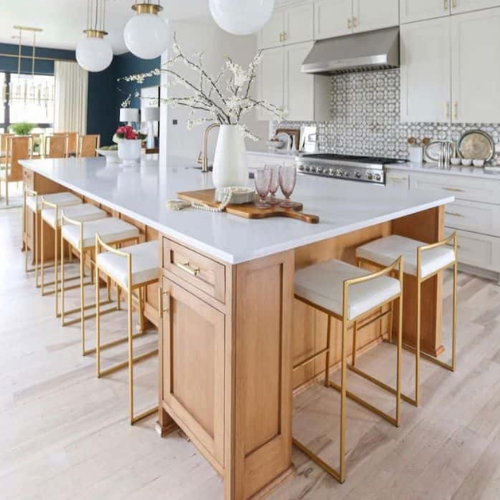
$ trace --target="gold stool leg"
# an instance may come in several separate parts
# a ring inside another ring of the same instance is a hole
[[[325,359],[326,357],[325,366],[325,387],[329,387],[330,382],[329,379],[330,371],[331,337],[331,317],[332,316],[328,315],[327,332],[327,337],[326,352]]]
[[[128,309],[127,313],[128,333],[128,351],[129,385],[129,411],[130,425],[134,425],[134,401],[133,378],[133,372],[134,368],[133,363],[133,330],[132,291],[128,287],[127,301],[127,305]],[[129,286],[130,288],[130,280],[129,282]]]
[[[415,396],[414,403],[416,407],[418,407],[420,394],[419,393],[419,384],[420,366],[420,362],[421,354],[420,356],[421,346],[421,303],[422,283],[419,276],[417,282],[417,313],[416,336],[415,361]]]
[[[54,245],[54,284],[55,290],[54,288],[55,302],[55,309],[56,317],[60,316],[59,315],[59,273],[58,248],[59,228],[58,215],[56,211],[56,223],[54,229],[54,236],[55,240]]]
[[[456,369],[456,362],[457,340],[456,338],[457,334],[457,293],[458,263],[459,262],[455,261],[453,271],[453,307],[452,312],[453,316],[452,321],[452,364],[451,366],[453,373]]]
[[[346,436],[346,407],[347,385],[347,351],[346,347],[347,339],[347,321],[345,313],[342,322],[342,340],[341,355],[342,357],[340,391],[341,395],[341,415],[340,438],[340,468],[339,470],[340,476],[339,482],[344,484],[346,475],[345,468],[345,458]]]
[[[61,319],[61,323],[64,327],[65,321],[65,258],[64,243],[64,239],[61,231],[61,315],[60,313]],[[70,251],[71,253],[71,248]]]
[[[37,209],[35,212],[35,221],[33,233],[34,237],[34,241],[33,243],[34,247],[35,261],[35,276],[36,288],[40,287],[39,283],[38,268],[39,253],[38,236],[38,207],[37,205]]]
[[[82,355],[85,356],[87,355],[86,345],[85,338],[85,299],[84,276],[84,269],[85,253],[82,247],[80,250],[80,313],[81,331],[82,351]],[[83,239],[80,240],[83,241]]]
[[[101,370],[100,341],[100,300],[99,277],[99,268],[96,264],[95,269],[96,276],[95,283],[95,289],[96,301],[95,299],[96,307],[96,375],[98,379],[100,376]]]
[[[357,346],[357,341],[358,325],[357,321],[354,321],[353,328],[353,338],[352,355],[352,359],[351,363],[352,367],[356,366]]]

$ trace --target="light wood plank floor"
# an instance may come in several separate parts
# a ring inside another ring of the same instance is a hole
[[[5,500],[143,500],[157,497],[172,500],[223,500],[222,481],[189,441],[179,433],[161,441],[154,430],[154,417],[132,428],[127,423],[127,374],[123,371],[101,380],[95,378],[94,356],[81,358],[79,325],[62,329],[53,316],[53,297],[42,297],[34,287],[33,278],[23,273],[23,255],[20,251],[20,210],[0,211],[0,499]],[[458,373],[451,374],[423,361],[422,404],[419,410],[403,404],[403,425],[397,429],[353,404],[348,407],[348,480],[343,486],[339,484],[294,449],[293,458],[298,472],[271,495],[272,500],[360,500],[498,500],[500,496],[500,287],[490,282],[460,273],[459,280],[459,342]],[[337,393],[316,384],[295,398],[294,432],[336,465],[338,401]],[[394,349],[383,344],[360,359],[361,366],[388,381],[393,381]],[[138,409],[151,403],[156,395],[156,363],[154,359],[139,365],[137,372]],[[350,374],[349,383],[351,388],[387,410],[394,408],[390,398]],[[125,333],[125,319],[111,313],[102,323],[110,337]],[[413,363],[411,355],[404,355],[405,389],[411,391]],[[106,364],[121,359],[126,350],[118,349],[105,355]],[[155,334],[148,334],[139,346],[139,350],[149,348],[156,340]],[[88,331],[89,344],[93,342],[94,324],[89,320]],[[445,311],[450,312],[450,298],[445,297]],[[449,320],[445,324],[445,337],[449,332]]]

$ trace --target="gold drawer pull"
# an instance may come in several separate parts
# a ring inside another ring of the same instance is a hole
[[[443,190],[453,192],[464,192],[463,190],[458,188],[442,187]]]
[[[465,217],[465,216],[459,213],[453,212],[445,212],[446,215],[457,217],[463,217],[461,218]]]
[[[158,290],[158,302],[159,314],[160,318],[163,318],[163,314],[169,312],[170,308],[170,296],[169,292],[163,292],[161,286]],[[169,305],[165,308],[164,305],[164,298],[165,296],[168,300],[167,301]]]
[[[402,177],[393,176],[389,177],[389,180],[400,181],[407,181],[408,179],[408,177]]]
[[[189,262],[190,261],[183,263],[177,263],[176,261],[175,266],[176,266],[186,272],[193,276],[197,276],[200,272],[200,268],[191,266]]]
[[[448,9],[448,0],[444,0],[444,10],[447,11]]]
[[[352,19],[350,18],[348,18],[347,23],[347,27],[348,29],[352,29]]]

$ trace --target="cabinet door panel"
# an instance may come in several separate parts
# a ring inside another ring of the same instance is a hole
[[[401,23],[406,23],[431,19],[450,15],[450,5],[452,0],[400,0],[400,17]]]
[[[399,25],[399,0],[354,0],[354,19],[353,23],[354,27],[354,32],[358,32],[374,30]]]
[[[301,4],[289,8],[284,11],[284,22],[285,44],[292,44],[314,40],[314,7],[312,3],[302,5]]]
[[[353,32],[350,22],[353,16],[352,4],[352,0],[320,0],[315,2],[315,39],[321,39],[345,35]]]
[[[283,42],[280,35],[282,35],[284,31],[284,16],[282,11],[276,11],[273,15],[269,21],[259,33],[258,36],[258,42],[259,48],[263,49],[276,47],[282,45]]]
[[[266,101],[276,106],[282,107],[284,104],[284,62],[283,47],[263,51],[263,58],[259,67],[258,76],[258,91],[259,99]],[[269,120],[273,118],[270,114],[259,108],[257,115],[259,120]]]
[[[185,432],[199,442],[216,460],[219,464],[223,465],[224,435],[224,340],[225,331],[224,315],[181,287],[163,277],[163,289],[166,294],[162,326],[163,392],[162,397]]]
[[[500,7],[500,0],[451,0],[451,10],[453,14],[457,14],[462,13],[489,8],[496,7]]]
[[[455,123],[471,122],[476,123],[500,123],[500,94],[497,89],[500,81],[500,65],[496,63],[500,49],[500,9],[490,9],[461,15],[452,16],[452,77],[453,119]]]
[[[450,62],[450,19],[446,18],[409,24],[401,27],[401,117],[404,122],[449,122],[451,117],[451,85]]]
[[[285,107],[288,111],[287,120],[298,121],[306,121],[314,119],[314,76],[312,75],[301,73],[300,68],[303,61],[312,48],[313,43],[307,43],[294,45],[285,47]]]

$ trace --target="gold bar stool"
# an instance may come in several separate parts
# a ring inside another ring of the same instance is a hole
[[[69,219],[81,222],[87,222],[106,218],[108,215],[105,211],[91,204],[81,203],[77,205],[62,207],[57,203],[53,203],[42,198],[41,216],[43,221],[54,230],[54,281],[51,283],[45,283],[44,276],[45,265],[44,254],[44,231],[42,231],[41,238],[41,282],[42,296],[51,294],[55,294],[55,304],[56,316],[59,317],[59,299],[58,301],[59,286],[55,286],[58,281],[59,264],[58,261],[58,252],[61,223],[62,221],[62,211]],[[54,290],[46,292],[44,287],[54,285]],[[72,278],[77,280],[77,277]]]
[[[103,241],[109,244],[117,245],[129,242],[137,243],[140,236],[138,228],[120,219],[110,217],[96,221],[84,222],[73,220],[66,216],[63,211],[62,215],[61,230],[61,321],[63,326],[67,326],[81,322],[82,356],[95,352],[95,348],[87,350],[85,340],[85,320],[95,317],[95,314],[86,316],[84,311],[94,308],[96,304],[85,305],[85,285],[84,281],[85,275],[85,260],[88,256],[91,273],[94,265],[93,255],[95,248],[95,236],[99,233]],[[80,307],[67,311],[65,309],[65,283],[64,246],[65,242],[69,244],[70,252],[74,249],[79,254],[80,262]],[[80,317],[66,322],[66,315],[80,312]],[[118,307],[100,313],[104,314],[119,309],[119,296],[118,298]]]
[[[404,348],[415,353],[416,360],[415,367],[415,394],[414,399],[402,393],[402,398],[417,407],[419,403],[419,388],[420,358],[422,357],[440,366],[453,372],[456,368],[456,313],[457,305],[458,239],[456,231],[451,236],[437,243],[430,244],[397,235],[393,235],[379,239],[357,248],[356,253],[359,267],[364,263],[382,268],[397,255],[402,255],[405,260],[405,272],[417,278],[417,309],[416,332],[416,344],[415,348],[405,345]],[[453,267],[453,301],[452,324],[452,359],[451,364],[447,364],[430,355],[421,352],[421,314],[422,286],[424,282],[450,267]],[[362,376],[367,375],[356,369],[356,372]]]
[[[35,272],[36,285],[37,289],[39,286],[38,260],[39,262],[39,243],[38,232],[39,216],[42,209],[42,201],[44,200],[50,203],[56,204],[59,208],[81,204],[82,200],[72,193],[68,192],[63,192],[50,194],[40,195],[35,191],[25,187],[23,193],[23,241],[27,240],[28,215],[30,211],[34,214],[35,219],[33,233],[33,239],[35,268],[29,269],[28,263],[28,252],[26,248],[25,257],[25,272]]]
[[[127,247],[118,250],[105,243],[97,233],[96,238],[96,322],[96,369],[98,378],[117,371],[128,366],[129,374],[129,416],[131,425],[157,412],[158,405],[138,415],[134,416],[134,364],[144,360],[158,353],[158,348],[134,358],[133,347],[133,339],[143,334],[144,328],[143,310],[144,306],[144,294],[146,287],[159,281],[160,271],[159,263],[160,259],[160,248],[158,240]],[[128,360],[103,370],[101,368],[100,291],[98,280],[100,271],[113,280],[126,293],[127,299],[128,333]],[[138,308],[140,319],[140,332],[134,335],[132,319],[133,313],[133,292],[138,291]],[[106,250],[102,254],[101,249]]]
[[[342,261],[332,260],[311,266],[296,272],[295,281],[295,297],[306,304],[328,315],[327,347],[293,367],[295,371],[326,353],[325,370],[325,386],[339,391],[341,395],[340,418],[340,466],[338,470],[334,469],[305,445],[294,438],[293,443],[312,460],[341,483],[345,482],[346,402],[347,397],[396,426],[400,425],[401,360],[402,330],[403,258],[398,258],[391,265],[374,274]],[[390,314],[392,323],[393,303],[399,299],[399,320],[397,342],[396,377],[396,402],[395,417],[385,413],[347,390],[347,331],[352,325],[354,334],[370,324],[383,318]],[[338,385],[329,380],[331,348],[331,317],[342,322],[341,358],[341,381]],[[358,321],[388,304],[392,305],[388,312],[384,312],[358,327]],[[389,276],[398,270],[398,279]]]

